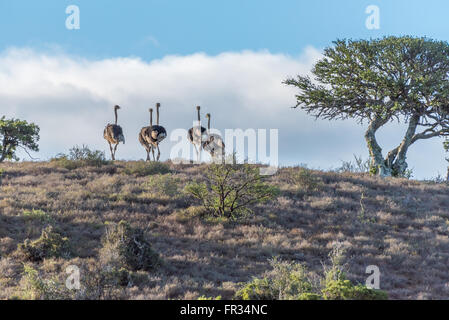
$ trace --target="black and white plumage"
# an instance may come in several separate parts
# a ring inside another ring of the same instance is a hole
[[[118,116],[117,112],[120,107],[119,105],[114,106],[115,119],[115,123],[113,124],[107,124],[106,128],[104,130],[104,138],[108,141],[110,148],[111,156],[112,160],[115,160],[115,154],[119,143],[122,142],[125,144],[125,140],[122,128],[117,124],[118,120]],[[115,144],[114,148],[111,146]]]
[[[156,104],[157,112],[157,120],[156,125],[152,125],[152,115],[153,109],[150,109],[150,126],[142,129],[139,135],[139,140],[144,147],[147,151],[147,162],[149,159],[149,150],[151,150],[153,155],[153,160],[159,161],[160,157],[160,153],[159,144],[167,137],[167,133],[164,127],[159,125],[159,112],[160,104],[158,103]],[[158,151],[157,159],[155,159],[154,150],[156,147]],[[143,142],[143,140],[147,145],[146,147]]]
[[[200,106],[197,106],[198,125],[193,127],[188,130],[188,140],[192,143],[195,148],[196,153],[197,157],[197,162],[200,162],[201,157],[201,153],[203,142],[204,141],[206,141],[207,137],[207,129],[201,126],[200,113]]]
[[[147,137],[150,133],[150,131],[149,131],[152,125],[152,115],[153,109],[150,108],[149,110],[150,114],[150,126],[144,127],[140,130],[138,137],[138,139],[140,143],[145,149],[147,153],[147,156],[146,161],[150,161],[150,151],[152,151],[152,145],[147,142],[148,137]],[[154,157],[154,151],[153,153],[153,159]]]
[[[225,159],[225,145],[220,135],[211,133],[210,130],[210,122],[211,117],[209,113],[205,115],[208,120],[207,139],[203,142],[202,146],[204,150],[210,154],[212,158],[212,161],[217,162],[215,161],[220,160],[222,163]]]

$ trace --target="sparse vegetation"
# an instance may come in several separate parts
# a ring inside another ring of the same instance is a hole
[[[366,266],[377,265],[381,272],[381,289],[388,293],[389,299],[446,299],[448,290],[440,284],[449,282],[444,255],[448,250],[449,216],[445,210],[449,205],[449,185],[402,179],[382,178],[359,173],[310,170],[310,174],[319,184],[319,188],[300,193],[290,179],[294,171],[300,172],[300,167],[281,168],[276,175],[263,178],[263,183],[279,189],[277,200],[253,204],[254,214],[236,223],[225,219],[215,224],[203,204],[180,191],[190,182],[205,183],[208,165],[198,165],[165,163],[171,172],[163,175],[137,176],[123,171],[134,163],[118,161],[112,166],[117,169],[111,172],[108,167],[85,166],[71,171],[47,162],[1,163],[0,168],[5,171],[0,191],[0,299],[53,297],[51,287],[63,289],[67,275],[65,271],[68,265],[77,265],[81,272],[81,289],[57,293],[59,299],[192,299],[216,297],[231,299],[241,287],[241,282],[256,279],[273,278],[269,273],[274,270],[269,261],[270,257],[279,256],[278,262],[300,264],[307,276],[305,280],[317,289],[294,297],[300,299],[322,299],[325,286],[322,261],[335,241],[343,242],[349,253],[344,278],[355,287],[366,282]],[[146,240],[163,262],[155,269],[134,271],[130,267],[112,263],[108,255],[120,250],[103,250],[106,220],[117,224],[122,220],[128,221],[132,229],[145,230]],[[27,239],[32,243],[40,238],[42,231],[49,224],[54,231],[70,240],[70,256],[45,257],[38,262],[28,259],[16,249]],[[36,289],[43,280],[48,285],[45,294],[30,291],[24,272],[24,262],[37,272]],[[348,282],[329,284],[329,295],[342,291],[347,292]],[[285,298],[294,286],[279,286]],[[178,196],[171,196],[172,184],[178,187]],[[362,217],[360,203],[362,194],[364,212]],[[339,294],[348,299],[348,293]]]
[[[298,191],[303,191],[307,193],[319,190],[320,186],[320,181],[313,175],[312,171],[304,167],[300,167],[299,169],[289,173],[289,177],[288,178],[290,183],[298,188]]]
[[[162,175],[170,173],[170,168],[167,164],[159,162],[147,162],[139,161],[141,162],[126,163],[124,171],[128,175],[134,175],[138,177],[142,177],[146,176],[159,174]]]
[[[80,147],[75,146],[69,150],[69,154],[58,154],[55,158],[51,159],[51,162],[55,163],[57,166],[72,170],[82,167],[88,166],[99,167],[110,164],[111,162],[106,160],[104,152],[97,150],[92,150],[87,146],[84,145]]]
[[[185,191],[200,200],[205,209],[212,215],[218,217],[223,217],[231,219],[235,219],[252,212],[251,206],[256,204],[265,202],[274,199],[277,194],[277,189],[265,183],[259,173],[259,169],[246,164],[245,165],[221,164],[212,164],[207,169],[205,176],[206,182],[202,183],[191,183],[186,186]]]

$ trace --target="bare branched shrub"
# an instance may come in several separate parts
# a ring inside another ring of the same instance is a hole
[[[247,164],[242,165],[224,164],[211,164],[207,169],[205,175],[206,182],[200,183],[191,183],[186,186],[185,190],[187,193],[200,200],[205,209],[213,216],[233,219],[252,213],[251,206],[255,204],[265,202],[273,199],[277,196],[278,192],[277,188],[269,185],[264,182],[264,177],[260,176],[258,168]]]
[[[119,270],[123,268],[130,270],[141,270],[150,271],[160,265],[161,261],[158,254],[153,251],[150,244],[146,238],[143,230],[138,228],[132,228],[127,222],[122,220],[118,223],[108,223],[106,227],[106,231],[102,241],[103,246],[100,251],[100,261],[105,265]]]

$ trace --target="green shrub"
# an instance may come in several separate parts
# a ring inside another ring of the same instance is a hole
[[[267,278],[258,279],[260,278],[254,278],[252,281],[244,285],[241,289],[236,292],[235,298],[241,300],[275,300],[276,298],[272,290],[271,281]]]
[[[67,289],[64,284],[55,279],[51,280],[46,280],[42,278],[37,270],[28,265],[24,265],[24,269],[23,276],[21,282],[22,286],[22,290],[21,295],[17,298],[27,300],[62,300],[73,299],[73,292]]]
[[[247,164],[242,165],[224,164],[211,164],[207,169],[205,173],[205,183],[190,183],[184,188],[185,192],[200,200],[202,204],[209,214],[216,217],[223,217],[233,219],[252,213],[251,206],[260,203],[274,199],[278,193],[278,189],[274,187],[264,183],[264,177],[260,176],[258,168]]]
[[[39,220],[40,222],[47,223],[52,223],[53,221],[53,217],[49,214],[41,210],[31,209],[33,210],[24,210],[22,214],[24,218],[28,219],[29,220]]]
[[[222,300],[222,297],[220,296],[214,297],[216,298],[212,297],[206,297],[205,295],[201,295],[203,296],[198,297],[198,300]]]
[[[350,280],[345,279],[345,274],[341,263],[342,259],[342,249],[338,247],[333,249],[330,254],[331,266],[329,267],[324,266],[324,277],[319,281],[311,281],[311,277],[304,266],[298,263],[281,261],[275,258],[270,261],[272,271],[266,273],[262,279],[256,278],[245,284],[236,293],[235,298],[243,300],[347,300],[384,300],[388,299],[388,295],[384,292],[380,290],[374,290],[360,284],[356,285],[352,284]]]
[[[328,300],[385,300],[389,297],[384,291],[371,289],[359,284],[355,286],[349,280],[341,279],[328,281],[326,286],[322,292],[323,299]]]
[[[276,258],[270,261],[270,265],[274,269],[262,279],[255,278],[236,293],[236,298],[244,300],[297,300],[301,298],[306,298],[310,299],[312,296],[314,288],[308,278],[307,272],[303,265],[297,263],[293,263],[281,261]]]
[[[178,185],[180,181],[179,179],[174,177],[170,174],[157,174],[150,176],[148,180],[147,187],[151,193],[161,196],[177,197],[179,194],[179,189]]]
[[[67,258],[70,254],[69,242],[68,238],[63,237],[58,233],[54,231],[52,226],[49,226],[42,230],[42,234],[37,240],[31,241],[30,239],[26,239],[23,243],[18,245],[18,251],[23,255],[26,260],[38,262],[43,260],[45,258],[56,257],[60,257]]]
[[[160,265],[161,261],[158,254],[154,252],[146,238],[143,230],[137,228],[133,228],[125,221],[121,221],[118,223],[108,223],[106,226],[106,232],[102,239],[102,243],[103,245],[100,251],[100,259],[104,265],[108,265],[119,270],[123,268],[131,270],[143,270],[148,271],[153,269]]]
[[[124,168],[124,173],[128,175],[134,175],[140,177],[159,174],[163,175],[169,173],[170,173],[170,168],[167,164],[159,162],[148,162],[140,161],[138,162],[130,163],[126,163],[125,170]]]
[[[299,168],[299,170],[293,172],[288,179],[290,183],[298,188],[298,190],[304,191],[306,192],[310,192],[319,190],[320,186],[320,182],[318,178],[317,178],[313,175],[312,171],[306,168]]]
[[[53,157],[50,161],[58,166],[65,168],[69,170],[73,170],[82,167],[90,166],[91,167],[99,167],[112,163],[106,159],[104,152],[97,150],[90,150],[88,146],[83,145],[82,147],[76,146],[72,147],[69,151],[69,155],[63,154],[58,154],[54,159]]]

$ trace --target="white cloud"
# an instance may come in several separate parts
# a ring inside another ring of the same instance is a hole
[[[228,52],[215,56],[198,53],[186,56],[167,56],[162,59],[147,62],[137,58],[118,58],[99,60],[89,60],[60,53],[41,53],[28,49],[10,49],[0,54],[0,88],[1,114],[33,121],[42,127],[39,158],[46,159],[60,152],[65,152],[75,144],[87,144],[92,147],[107,151],[108,147],[102,136],[104,126],[113,120],[113,105],[118,104],[123,107],[119,112],[119,122],[124,129],[127,144],[118,146],[117,157],[121,159],[139,159],[145,156],[144,150],[137,141],[137,133],[141,127],[147,125],[149,119],[148,108],[154,106],[156,102],[162,102],[161,123],[170,131],[177,128],[190,128],[196,116],[195,105],[202,105],[202,114],[211,112],[213,126],[221,131],[227,128],[279,128],[279,140],[280,164],[307,163],[313,167],[329,168],[338,166],[341,160],[350,160],[354,154],[367,155],[363,137],[363,128],[351,121],[334,122],[316,121],[301,110],[291,109],[295,102],[295,90],[280,83],[289,76],[309,73],[313,64],[322,54],[314,48],[308,47],[301,56],[295,57],[261,51]],[[425,145],[413,146],[410,155],[410,166],[414,167],[420,177],[445,173],[445,162],[440,140],[435,140]],[[392,126],[379,135],[388,144],[394,142],[390,135],[400,133],[398,128]],[[421,147],[434,154],[433,165],[429,168],[428,161],[420,156]],[[161,146],[162,158],[168,157],[170,148],[174,143],[167,140]]]

